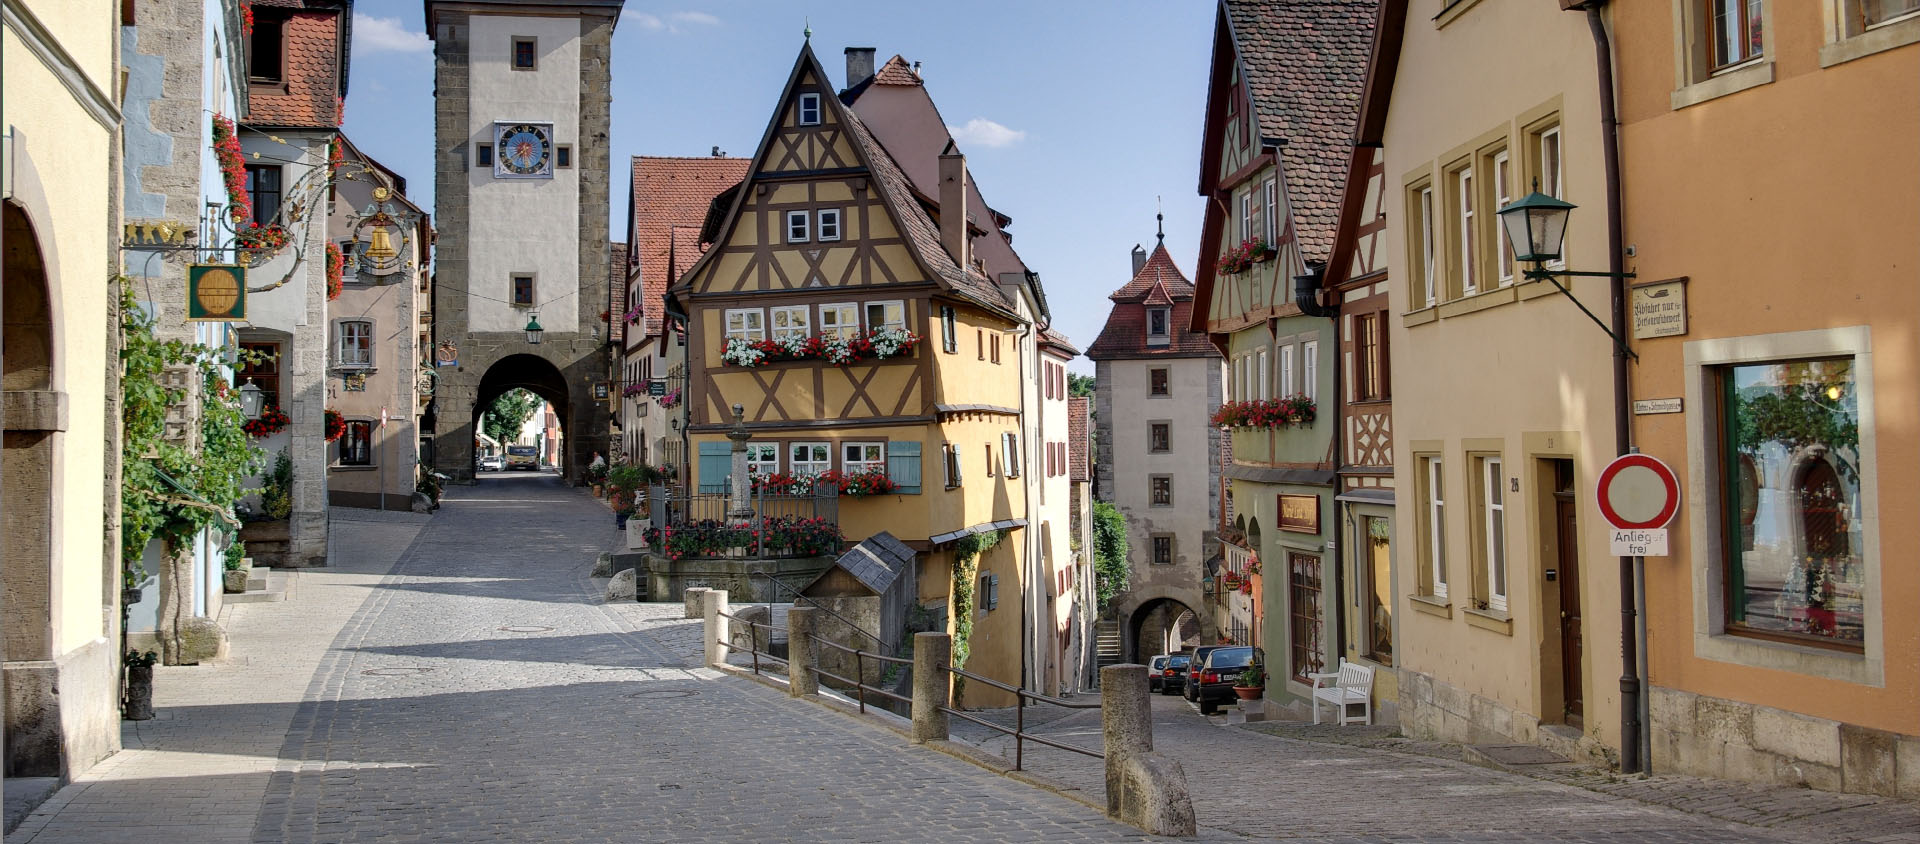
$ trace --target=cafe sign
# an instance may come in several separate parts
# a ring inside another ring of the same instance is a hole
[[[1301,533],[1316,534],[1320,533],[1320,497],[1312,494],[1279,494],[1277,507],[1279,527],[1283,531]]]
[[[1632,338],[1636,340],[1683,335],[1687,333],[1686,278],[1682,277],[1638,285],[1631,289]]]

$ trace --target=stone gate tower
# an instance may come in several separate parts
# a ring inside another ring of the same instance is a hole
[[[457,359],[457,364],[435,366],[434,461],[436,469],[462,482],[473,479],[477,411],[505,391],[521,386],[549,400],[562,420],[565,453],[562,469],[570,480],[579,480],[594,451],[607,452],[607,406],[593,391],[608,372],[600,312],[607,306],[609,193],[610,45],[623,0],[427,0],[427,31],[436,44],[436,276],[434,309],[436,360]],[[531,322],[543,327],[538,344],[529,341]]]

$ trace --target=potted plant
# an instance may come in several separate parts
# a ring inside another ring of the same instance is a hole
[[[138,652],[129,650],[123,659],[126,669],[126,689],[125,716],[127,720],[147,720],[153,718],[152,694],[153,665],[159,660],[155,651]]]
[[[629,520],[637,508],[636,499],[638,494],[625,490],[616,490],[610,499],[614,512],[617,530],[625,530]]]
[[[1266,675],[1262,666],[1255,664],[1248,667],[1240,674],[1233,689],[1237,697],[1242,700],[1255,700],[1260,698],[1263,694]]]

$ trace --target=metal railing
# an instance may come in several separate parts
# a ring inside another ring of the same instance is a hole
[[[882,639],[877,635],[865,630],[851,620],[798,591],[768,572],[753,570],[749,575],[767,579],[776,587],[790,593],[794,597],[793,606],[801,606],[800,601],[805,600],[809,608],[818,609],[838,620],[854,631],[871,640],[895,656],[900,652],[897,645]],[[772,601],[758,602],[768,608],[770,619]]]
[[[752,670],[756,675],[760,674],[760,663],[762,656],[769,661],[785,666],[789,664],[789,660],[775,655],[771,651],[773,640],[773,631],[777,629],[786,632],[786,628],[777,626],[771,623],[771,612],[767,622],[761,622],[720,611],[719,616],[748,626],[748,645],[746,649],[752,656]],[[716,643],[721,647],[728,650],[737,651],[742,649],[722,637],[714,636]],[[759,628],[765,628],[767,632],[767,651],[760,651]]]
[[[1105,752],[1064,744],[1028,732],[1024,729],[1026,702],[1031,700],[1069,709],[1101,709],[1101,702],[1079,703],[1037,693],[1003,683],[984,676],[947,665],[940,667],[942,671],[1016,695],[1015,717],[1016,723],[1013,729],[974,716],[948,705],[938,707],[942,712],[1014,737],[1016,746],[1014,770],[1023,770],[1024,742],[1032,741],[1048,746],[1104,760]]]
[[[732,496],[724,492],[701,492],[676,488],[656,493],[655,503],[665,502],[663,526],[676,526],[706,522],[727,523]],[[837,523],[838,511],[838,494],[779,494],[755,489],[748,498],[756,521],[774,518],[803,519],[822,518]]]
[[[912,666],[912,660],[878,654],[844,646],[815,635],[812,640],[817,644],[824,645],[854,656],[855,664],[854,673],[858,679],[848,678],[825,670],[815,665],[813,669],[814,674],[838,680],[856,689],[859,710],[863,715],[866,711],[866,695],[870,692],[911,707],[912,699],[899,695],[883,688],[866,684],[865,661],[870,658],[884,664]]]

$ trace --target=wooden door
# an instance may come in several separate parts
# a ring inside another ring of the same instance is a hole
[[[1560,627],[1562,653],[1561,666],[1566,724],[1580,726],[1583,720],[1583,633],[1575,501],[1570,493],[1555,495],[1555,516],[1561,612]]]

